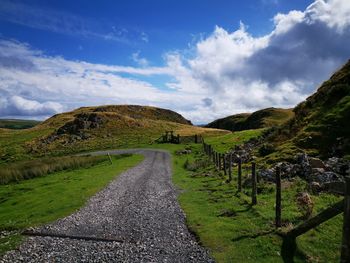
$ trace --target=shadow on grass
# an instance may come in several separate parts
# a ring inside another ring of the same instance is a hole
[[[296,243],[296,240],[297,239],[286,236],[282,236],[283,240],[282,246],[281,249],[281,255],[284,263],[294,263],[294,259],[295,257],[301,260],[306,262],[308,258],[306,254],[301,251],[298,247]]]
[[[248,235],[244,235],[231,239],[232,242],[236,242],[244,239],[253,239],[264,236],[274,233],[276,231],[273,229],[271,229],[267,231],[263,231],[256,233]]]

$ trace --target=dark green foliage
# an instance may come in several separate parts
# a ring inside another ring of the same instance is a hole
[[[260,156],[265,156],[270,154],[276,151],[276,150],[273,144],[268,143],[264,143],[259,149],[259,152]]]
[[[0,128],[13,129],[24,129],[31,128],[41,123],[40,121],[30,120],[11,119],[0,119]]]

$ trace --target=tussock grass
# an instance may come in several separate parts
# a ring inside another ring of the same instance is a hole
[[[19,182],[19,181],[47,175],[48,174],[64,170],[81,168],[90,167],[106,160],[106,157],[100,156],[69,156],[65,157],[61,157],[40,159],[34,160],[24,161],[15,163],[5,166],[1,167],[0,174],[0,184],[7,184],[13,182]]]

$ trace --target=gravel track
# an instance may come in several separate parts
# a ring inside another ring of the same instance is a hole
[[[188,230],[185,224],[185,216],[177,201],[177,193],[171,181],[170,154],[164,151],[158,150],[135,149],[122,151],[108,151],[112,154],[129,153],[138,153],[146,156],[143,162],[123,173],[103,190],[91,198],[85,206],[70,216],[58,220],[54,223],[30,230],[41,236],[31,236],[16,250],[8,252],[0,261],[1,262],[213,262],[206,250],[199,245],[195,238]],[[97,152],[94,154],[104,154],[107,152]]]

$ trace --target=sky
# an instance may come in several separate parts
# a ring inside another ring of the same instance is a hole
[[[176,111],[196,124],[205,124],[215,119],[238,113],[249,112],[268,107],[294,107],[312,93],[350,58],[350,0],[219,0],[109,0],[90,1],[84,0],[67,1],[41,0],[22,1],[16,0],[0,0],[0,118],[45,119],[55,114],[72,110],[79,107],[112,104],[134,104],[161,107]]]

